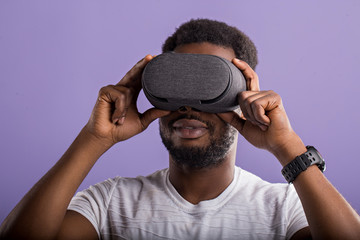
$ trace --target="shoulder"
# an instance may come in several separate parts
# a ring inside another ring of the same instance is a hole
[[[297,197],[296,191],[292,185],[287,183],[271,183],[262,179],[259,177],[243,169],[240,169],[238,188],[239,192],[245,193],[251,198],[255,198],[268,201],[278,201],[282,202],[288,198]]]
[[[88,202],[90,199],[94,199],[91,201],[101,202],[105,205],[107,205],[114,195],[117,196],[134,196],[144,191],[151,189],[163,188],[167,171],[167,169],[163,169],[155,172],[152,174],[147,176],[129,177],[123,177],[119,176],[112,178],[106,180],[93,185],[86,189],[77,193],[73,200],[80,199],[86,199]]]
[[[117,177],[111,180],[113,185],[112,186],[111,199],[113,200],[110,202],[117,201],[129,201],[138,202],[146,196],[153,195],[156,193],[164,192],[165,184],[167,173],[167,169],[163,169],[155,172],[147,176],[127,177]],[[107,179],[103,184],[108,181]]]
[[[168,172],[168,169],[163,169],[155,172],[151,174],[146,176],[128,177],[118,177],[114,178],[114,181],[117,186],[127,187],[131,187],[136,189],[139,188],[143,188],[144,186],[149,187],[162,187]]]
[[[267,219],[266,222],[273,222],[274,225],[278,224],[283,227],[287,237],[291,236],[298,230],[308,226],[304,212],[299,198],[293,185],[286,183],[270,183],[251,173],[245,170],[241,169],[238,181],[239,186],[236,193],[241,202],[242,209],[246,209],[251,214],[258,218]]]

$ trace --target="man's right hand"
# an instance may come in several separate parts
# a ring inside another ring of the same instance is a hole
[[[141,79],[142,73],[147,63],[154,57],[148,55],[141,60],[122,78],[120,82],[115,85],[111,85],[104,87],[100,90],[98,98],[90,118],[84,130],[87,131],[109,147],[120,141],[125,140],[145,130],[151,122],[170,113],[171,112],[153,108],[149,109],[143,113],[139,113],[136,104],[139,93],[142,87],[141,84]]]
[[[146,64],[153,58],[149,55],[137,63],[122,79],[118,84],[105,87],[101,89],[90,119],[66,152],[52,169],[45,174],[23,198],[4,221],[0,227],[0,239],[97,239],[98,237],[95,229],[91,223],[79,213],[66,210],[76,191],[95,163],[103,153],[115,143],[129,138],[145,130],[151,122],[157,118],[167,115],[169,112],[153,108],[149,109],[142,114],[137,111],[136,103],[141,87],[141,75]]]

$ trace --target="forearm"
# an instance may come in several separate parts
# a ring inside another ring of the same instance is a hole
[[[294,185],[302,203],[314,239],[360,239],[360,220],[359,216],[355,211],[332,185],[317,167],[318,166],[310,166],[307,170],[300,174],[294,182]]]
[[[317,166],[311,166],[306,170],[299,174],[293,183],[301,201],[308,221],[312,236],[315,239],[360,239],[360,217],[335,188],[326,178]],[[293,141],[287,151],[282,151],[282,153],[277,153],[276,155],[283,166],[292,160],[297,156],[305,152],[306,148],[299,139]]]
[[[34,186],[24,197],[4,221],[0,229],[1,236],[8,234],[8,236],[26,236],[26,238],[51,238],[56,234],[60,227],[68,205],[72,197],[81,183],[97,160],[109,147],[100,144],[90,135],[83,129],[66,152],[61,158]]]

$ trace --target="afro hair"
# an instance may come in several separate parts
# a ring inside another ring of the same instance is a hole
[[[258,62],[257,57],[257,51],[254,44],[249,37],[235,27],[230,26],[225,23],[214,20],[204,19],[193,19],[184,23],[170,36],[166,40],[162,47],[162,52],[174,51],[177,47],[185,44],[206,42],[214,44],[219,46],[228,47],[233,49],[236,57],[248,63],[254,70]]]

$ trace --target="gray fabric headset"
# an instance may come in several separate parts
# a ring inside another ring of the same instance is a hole
[[[213,55],[180,53],[168,52],[157,56],[148,63],[143,72],[142,79],[142,85],[144,93],[152,105],[160,109],[175,111],[184,106],[188,106],[204,112],[217,113],[231,111],[239,107],[237,99],[238,92],[246,90],[246,81],[240,70],[232,63],[226,59]]]

